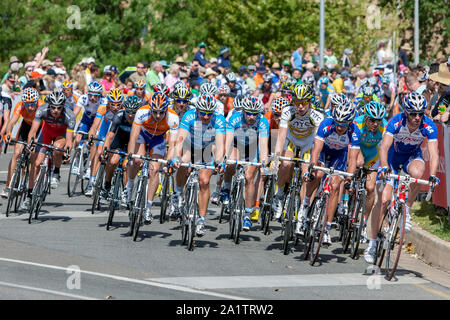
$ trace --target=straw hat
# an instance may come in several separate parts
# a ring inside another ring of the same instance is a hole
[[[205,73],[205,77],[208,77],[210,75],[215,75],[216,77],[217,73],[215,71],[210,68],[207,68]]]
[[[439,71],[430,75],[429,74],[429,79],[433,80],[433,81],[441,83],[448,86],[449,84],[450,86],[450,72],[446,63],[443,63],[439,65]]]

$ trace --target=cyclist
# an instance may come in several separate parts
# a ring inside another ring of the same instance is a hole
[[[175,154],[181,156],[181,162],[202,163],[210,163],[214,162],[220,165],[221,168],[226,168],[223,162],[224,156],[224,150],[226,123],[224,116],[219,114],[215,113],[216,104],[216,100],[212,95],[204,94],[198,98],[194,109],[187,111],[181,120],[180,125]],[[196,232],[198,236],[203,236],[205,232],[205,221],[210,193],[209,187],[212,171],[204,169],[199,171],[199,184],[200,188],[198,197],[199,215],[197,222]],[[182,191],[188,177],[188,170],[184,167],[179,167],[177,174],[176,192],[173,201],[176,210],[170,214],[176,217],[179,213],[178,200],[181,196]],[[215,150],[211,147],[215,144]]]
[[[142,100],[136,96],[132,95],[125,98],[122,105],[123,109],[120,109],[113,117],[104,141],[104,148],[111,150],[120,151],[126,153],[133,121],[137,111],[142,105]],[[108,160],[105,170],[105,181],[104,186],[105,190],[103,195],[103,199],[109,193],[114,172],[120,160],[120,155],[113,154]],[[122,205],[127,206],[127,191],[124,190],[121,197]]]
[[[366,104],[364,114],[359,116],[355,119],[355,123],[360,131],[361,135],[360,144],[360,148],[361,152],[358,158],[358,163],[363,165],[371,169],[378,169],[380,163],[379,156],[379,147],[381,143],[382,137],[386,129],[387,122],[384,118],[386,111],[385,107],[382,104],[372,101]],[[367,179],[366,186],[367,196],[365,206],[365,221],[367,221],[374,204],[375,196],[375,189],[377,172],[371,172]],[[364,228],[363,233],[363,237],[366,238],[366,231]],[[380,193],[377,197],[381,197]]]
[[[370,101],[380,102],[379,99],[375,93],[374,89],[371,85],[367,85],[362,88],[361,93],[357,94],[354,100],[354,104],[356,108],[357,115],[365,113],[364,112],[364,108]]]
[[[425,163],[420,146],[426,137],[428,139],[429,167],[430,176],[429,177],[430,184],[439,185],[439,180],[436,175],[439,162],[437,130],[436,126],[433,121],[424,114],[426,109],[427,103],[424,96],[415,92],[406,94],[402,102],[402,106],[405,111],[396,115],[389,121],[380,148],[380,162],[379,175],[380,179],[386,178],[386,174],[390,171],[396,175],[402,168],[404,172],[414,178],[422,178],[425,168]],[[393,190],[393,181],[387,179],[387,183],[373,210],[371,217],[372,231],[369,240],[369,246],[365,252],[365,258],[367,262],[371,263],[375,260],[376,250],[377,233],[380,227],[382,217],[390,202]],[[416,184],[411,184],[407,201],[406,202],[406,215],[405,232],[410,232],[412,225],[410,210],[420,189],[420,185]]]
[[[148,104],[149,100],[150,100],[151,94],[150,92],[146,91],[146,81],[144,80],[138,80],[133,83],[133,89],[129,90],[127,94],[128,96],[133,95],[137,96],[139,98],[143,101],[143,104]]]
[[[299,157],[305,160],[309,160],[311,151],[313,145],[316,128],[322,120],[322,115],[311,108],[313,93],[312,88],[307,85],[301,84],[294,87],[293,94],[293,105],[289,108],[284,108],[281,117],[279,133],[275,150],[275,154],[291,158],[295,156],[297,150],[301,151]],[[283,206],[285,194],[285,183],[290,182],[293,172],[294,162],[288,161],[282,161],[279,171],[278,178],[278,191],[274,198],[273,210],[275,219],[279,219],[283,211]],[[302,164],[303,171],[307,171],[307,164]]]
[[[172,93],[172,104],[171,109],[176,112],[180,119],[181,119],[186,112],[187,111],[191,109],[190,103],[190,99],[192,95],[190,88],[187,87],[183,82],[175,83],[174,90]]]
[[[238,94],[242,94],[242,89],[240,85],[240,84],[237,83],[237,78],[234,72],[230,72],[225,76],[226,84],[230,89],[230,94],[229,92],[230,97],[235,98]]]
[[[233,114],[227,124],[226,133],[226,155],[232,160],[236,160],[242,157],[245,161],[258,162],[260,159],[263,164],[266,164],[268,159],[268,149],[269,127],[267,119],[261,114],[264,107],[262,101],[250,95],[243,102],[243,110]],[[246,186],[245,189],[245,209],[243,227],[243,231],[249,231],[252,226],[250,216],[256,199],[256,193],[254,181],[257,172],[256,167],[250,166],[245,169]],[[234,172],[234,164],[225,170],[224,185],[221,195],[222,202],[228,204],[231,185],[231,179]]]
[[[218,92],[217,101],[217,105],[220,105],[219,109],[223,108],[224,112],[224,116],[227,117],[228,113],[233,109],[233,99],[230,94],[230,88],[225,84],[219,87]]]
[[[179,120],[178,116],[174,111],[169,109],[169,98],[164,94],[160,92],[155,92],[151,98],[150,105],[146,105],[140,108],[137,112],[134,119],[128,145],[128,153],[141,155],[145,155],[147,150],[151,154],[153,158],[163,158],[166,154],[166,145],[169,145],[166,158],[171,162],[174,157],[174,149],[178,132]],[[146,225],[152,223],[151,209],[155,192],[159,184],[159,172],[160,164],[157,162],[153,162],[149,171],[148,190],[147,199],[144,217]],[[128,197],[127,202],[129,202],[135,179],[137,172],[142,161],[134,159],[132,164],[128,169],[128,174],[127,191]],[[168,133],[165,141],[165,134]]]
[[[42,123],[42,127],[37,141],[41,143],[49,145],[53,143],[55,147],[66,149],[69,155],[72,148],[73,138],[73,134],[76,122],[75,116],[72,110],[65,108],[65,104],[66,96],[61,92],[53,92],[44,99],[46,103],[37,110],[33,123],[28,136],[28,144],[32,139],[36,139],[37,134]],[[35,181],[39,174],[40,166],[44,159],[45,155],[45,147],[36,146],[36,159],[33,164],[34,166],[30,172],[30,176],[28,184],[28,191],[27,198],[23,204],[23,208],[28,210],[31,202],[32,191]],[[53,160],[54,167],[51,182],[51,186],[54,190],[59,185],[60,179],[60,168],[62,161],[62,153],[59,151],[54,151]]]
[[[72,81],[68,80],[67,80],[62,83],[62,91],[63,93],[66,97],[65,107],[68,108],[73,111],[75,106],[77,103],[79,98],[80,98],[79,94],[73,91],[73,85]]]
[[[93,192],[93,186],[100,163],[100,157],[104,150],[103,146],[105,137],[111,124],[111,121],[116,113],[121,109],[124,96],[121,90],[117,89],[111,89],[107,95],[107,104],[98,107],[95,119],[89,131],[88,136],[93,136],[103,140],[97,142],[95,152],[96,154],[91,162],[91,176],[85,194],[87,196],[92,196]],[[101,196],[103,202],[107,194],[104,191]]]
[[[11,132],[21,116],[22,120],[16,139],[20,141],[27,141],[30,130],[35,116],[36,110],[44,104],[44,101],[40,100],[38,92],[35,88],[25,88],[21,95],[21,101],[14,106],[13,114],[5,129],[4,141],[8,141],[11,137]],[[21,144],[15,144],[14,151],[8,167],[8,173],[6,183],[6,188],[3,189],[1,196],[4,198],[8,198],[9,184],[12,174],[16,167],[17,160],[22,151],[24,146]],[[35,155],[33,152],[29,163],[33,163],[35,159]]]
[[[74,107],[73,111],[76,117],[77,117],[80,111],[83,110],[83,115],[77,130],[75,141],[75,147],[79,145],[83,134],[88,134],[96,116],[98,107],[102,105],[106,105],[106,99],[102,95],[103,87],[98,82],[94,81],[88,85],[88,93],[83,95],[79,98],[77,103]],[[91,149],[90,159],[92,163],[95,154],[95,145]],[[90,172],[90,168],[87,169],[84,177],[93,180]]]
[[[282,82],[280,88],[279,92],[275,95],[275,98],[283,97],[284,98],[290,103],[292,103],[292,96],[293,90],[296,84],[296,82],[294,79],[290,78],[288,78],[288,79]]]
[[[360,133],[357,125],[353,123],[355,116],[355,108],[345,95],[336,95],[337,98],[331,100],[332,108],[332,117],[323,119],[319,127],[314,142],[314,146],[311,155],[310,166],[319,164],[320,166],[331,167],[337,170],[344,171],[351,173],[355,172],[360,146]],[[326,230],[323,241],[324,245],[331,245],[330,228],[338,204],[342,179],[340,176],[333,176],[330,185],[330,194],[328,206]],[[316,178],[312,182],[307,172],[302,176],[306,182],[306,195],[302,203],[298,217],[300,227],[295,229],[301,228],[306,219],[310,198],[315,190],[318,186],[324,174],[323,172],[318,172],[312,175]]]
[[[277,86],[272,82],[272,74],[268,73],[265,73],[262,78],[263,78],[263,83],[259,84],[254,94],[255,97],[260,97],[264,105],[264,112],[268,112],[270,110],[272,102],[273,101],[278,90]]]

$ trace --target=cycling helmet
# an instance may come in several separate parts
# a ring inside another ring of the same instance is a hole
[[[311,86],[313,85],[315,80],[314,77],[315,76],[310,75],[312,76],[309,76],[305,77],[304,81],[302,82],[306,85],[310,85]]]
[[[264,106],[261,100],[253,96],[248,96],[250,97],[245,98],[243,102],[243,110],[249,112],[255,113],[259,112],[260,113],[263,111],[264,107]]]
[[[365,112],[364,110],[365,115],[373,119],[383,119],[385,115],[386,111],[384,106],[378,102],[374,101],[372,101],[365,105]]]
[[[224,84],[225,85],[221,85],[218,90],[220,95],[229,95],[231,90],[230,89],[228,85]]]
[[[152,110],[164,111],[167,110],[167,109],[169,105],[169,101],[165,94],[160,92],[156,92],[152,95],[151,99],[150,104]]]
[[[142,106],[142,100],[138,97],[134,95],[130,96],[128,96],[123,103],[122,106],[125,108],[126,112],[135,113],[136,113],[138,109]]]
[[[146,87],[146,82],[143,80],[137,80],[137,81],[133,83],[133,87],[135,88],[139,88],[142,89]]]
[[[29,87],[29,88],[24,89],[24,90],[21,96],[21,99],[24,104],[32,104],[37,103],[39,99],[39,95],[38,91],[34,88]]]
[[[370,86],[365,86],[362,90],[363,95],[366,96],[372,97],[372,96],[374,93],[374,88]]]
[[[174,86],[174,90],[172,93],[173,97],[176,99],[190,99],[191,95],[191,92],[189,88],[183,83],[183,85],[181,85],[181,84],[175,87]]]
[[[237,78],[236,80],[236,76],[234,72],[229,72],[231,73],[228,73],[225,77],[228,83],[229,82],[236,82]]]
[[[415,92],[411,92],[406,95],[405,96],[403,100],[402,106],[404,110],[408,113],[413,112],[418,112],[422,113],[425,112],[427,106],[427,102],[424,96],[420,94]]]
[[[282,83],[289,79],[289,75],[285,74],[281,74],[280,79],[281,83]]]
[[[95,81],[92,81],[88,86],[88,94],[93,95],[101,95],[103,89],[102,85]]]
[[[288,100],[282,97],[279,97],[273,101],[271,107],[273,111],[274,112],[278,113],[282,113],[283,109],[289,106],[290,106],[290,104]]]
[[[293,78],[289,78],[281,84],[281,91],[287,91],[291,92],[294,88],[296,84],[296,82]]]
[[[368,80],[368,84],[372,86],[375,85],[376,85],[377,81],[378,80],[374,77],[370,77]]]
[[[73,89],[73,85],[72,81],[68,80],[67,80],[63,82],[62,85],[62,89],[65,90],[71,90]]]
[[[295,86],[293,92],[294,93],[293,97],[298,100],[306,100],[311,101],[311,100],[314,95],[314,94],[311,87],[309,85],[299,84]]]
[[[314,96],[312,100],[312,105],[314,109],[322,110],[320,109],[322,109],[321,104],[320,98],[319,100],[318,98]]]
[[[62,92],[58,91],[56,92],[52,92],[48,95],[46,96],[45,101],[48,105],[55,106],[64,106],[66,99],[66,97]]]
[[[345,122],[349,123],[352,122],[356,114],[354,106],[351,103],[345,95],[334,95],[341,98],[336,98],[334,107],[332,111],[332,118],[337,122]]]
[[[216,87],[210,83],[206,82],[201,85],[199,89],[201,95],[202,94],[207,93],[212,95],[216,95],[218,91]]]
[[[272,74],[268,73],[264,74],[262,77],[264,82],[271,82],[273,77]]]
[[[207,112],[211,112],[215,111],[216,107],[216,100],[214,96],[210,94],[206,93],[205,93],[201,95],[200,95],[197,100],[195,105],[197,110]]]
[[[174,84],[174,91],[172,93],[178,88],[181,87],[187,87],[186,83],[180,80],[178,81]]]
[[[123,101],[124,97],[124,96],[121,90],[117,89],[112,89],[108,92],[107,97],[108,102],[115,103],[120,103]]]
[[[237,111],[238,111],[242,110],[243,106],[243,102],[245,98],[245,96],[241,94],[235,97],[233,101],[233,108]]]
[[[321,77],[318,82],[319,87],[321,84],[328,84],[329,82],[329,78],[327,77]]]
[[[153,88],[154,92],[157,93],[157,92],[162,93],[166,95],[168,95],[170,92],[170,88],[164,84],[161,83],[156,85]]]

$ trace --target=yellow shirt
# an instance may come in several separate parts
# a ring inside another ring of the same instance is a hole
[[[336,93],[342,93],[344,90],[344,83],[342,78],[338,78],[333,81],[332,85]]]

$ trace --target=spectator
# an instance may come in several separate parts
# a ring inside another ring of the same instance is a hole
[[[14,76],[15,75],[9,74],[2,85],[1,86],[1,91],[3,96],[5,96],[9,97],[13,99],[16,94],[13,90],[16,80]]]
[[[14,79],[12,88],[10,92],[7,94],[10,94],[12,99],[13,97],[19,93],[20,89],[19,77],[19,73],[22,67],[23,67],[23,63],[15,56],[12,56],[10,59],[9,69],[7,73],[3,76],[2,83],[3,84],[4,83],[6,79]]]
[[[198,46],[199,48],[194,57],[194,60],[197,60],[201,66],[206,67],[207,67],[208,62],[205,58],[206,45],[204,42],[200,42]]]
[[[253,77],[256,89],[260,84],[264,83],[263,76],[267,71],[265,67],[264,66],[260,66],[256,69],[256,73],[254,77]],[[250,67],[249,65],[249,69],[250,71]]]
[[[294,69],[292,73],[292,77],[296,82],[296,84],[302,84],[301,77],[301,70],[299,69]]]
[[[130,76],[130,78],[132,81],[134,83],[139,80],[146,81],[146,76],[144,63],[142,62],[138,62],[136,66],[136,72],[132,73]]]
[[[176,58],[175,62],[180,68],[180,72],[181,71],[187,72],[187,68],[186,63],[182,57],[180,56],[181,57],[177,57],[177,60]]]
[[[276,62],[272,64],[272,81],[274,84],[278,84],[280,82],[281,72],[281,67],[278,62]]]
[[[245,81],[248,87],[249,92],[252,93],[256,90],[256,84],[253,75],[256,71],[256,66],[254,65],[249,65],[247,68],[248,72],[248,76],[246,80]]]
[[[196,81],[200,83],[201,83],[200,74],[199,75],[200,67],[201,65],[199,60],[195,59],[194,59],[191,64],[189,70],[187,74],[189,78],[189,82]]]
[[[153,91],[153,86],[158,84],[162,82],[158,74],[163,71],[162,63],[159,61],[153,61],[151,65],[151,69],[149,71],[146,75],[146,78],[147,88],[149,88],[149,91]]]
[[[405,76],[405,83],[410,92],[416,92],[420,94],[424,94],[423,93],[426,89],[426,85],[419,82],[417,77],[415,73],[411,72]]]
[[[86,83],[88,84],[93,81],[92,70],[95,64],[95,59],[92,57],[88,57],[90,58],[83,59],[82,62],[86,67],[85,71]]]
[[[220,67],[227,69],[231,69],[231,64],[229,58],[229,48],[226,46],[222,46],[219,52],[217,59],[217,66]]]
[[[217,86],[217,82],[215,78],[217,75],[217,73],[213,70],[211,68],[207,68],[205,74],[205,76],[202,83],[207,82],[208,82],[214,85],[215,86]],[[192,84],[191,85],[192,87]]]
[[[162,69],[161,70],[158,74],[158,75],[160,79],[160,83],[164,83],[164,80],[168,73],[167,71],[170,67],[165,60],[161,60]]]
[[[410,52],[412,50],[409,44],[410,43],[407,43],[401,47],[399,51],[398,62],[400,64],[405,65],[403,66],[408,66],[408,52]]]
[[[111,69],[109,65],[108,65],[104,67],[103,73],[103,77],[100,83],[103,87],[104,93],[105,94],[109,91],[114,87],[114,82],[112,79],[112,73]]]
[[[351,62],[350,57],[353,52],[351,49],[347,48],[344,50],[344,54],[342,58],[342,67],[344,68],[348,68],[350,71],[350,69],[352,66]]]
[[[119,71],[116,65],[111,65],[110,68],[112,75],[112,79],[114,83],[114,84],[113,88],[116,89],[122,90],[124,89],[124,85],[121,81],[119,77]]]
[[[338,64],[338,61],[336,57],[335,57],[331,48],[328,48],[325,52],[324,59],[324,63],[329,70],[331,70],[335,68]]]
[[[306,66],[308,63],[312,62],[312,58],[311,53],[307,52],[304,55],[303,59],[302,60],[302,70],[305,70]]]
[[[55,56],[53,61],[53,65],[57,68],[59,68],[65,71],[66,71],[66,67],[63,64],[63,60],[61,56]]]
[[[129,91],[133,89],[133,81],[128,77],[125,81],[125,88],[123,89],[123,93],[126,94],[128,94]]]
[[[356,85],[356,93],[358,93],[360,88],[361,88],[365,81],[367,75],[365,71],[362,69],[360,69],[356,74],[357,79],[356,80],[355,87]]]
[[[35,68],[31,74],[31,78],[32,80],[27,83],[24,87],[24,89],[30,87],[37,89],[40,95],[47,95],[51,93],[50,91],[46,89],[43,79],[45,75],[45,73],[42,69],[38,68],[36,70]]]
[[[343,78],[344,82],[344,86],[346,94],[350,99],[354,99],[352,98],[355,97],[356,93],[356,87],[355,85],[356,81],[356,77],[352,75],[347,71],[344,70],[341,75]]]
[[[41,65],[42,70],[45,70],[43,71],[48,72],[48,70],[52,69],[54,65],[50,60],[46,59],[44,60],[43,61]]]
[[[180,71],[180,67],[179,64],[175,63],[173,64],[172,64],[169,70],[169,74],[166,77],[164,81],[164,83],[168,88],[169,86],[170,91],[173,91],[175,83],[178,81],[180,81],[179,75]]]
[[[315,63],[315,62],[319,63],[320,59],[320,48],[321,47],[317,46],[314,48],[314,52],[312,56],[312,62]]]
[[[180,72],[180,75],[179,76],[181,81],[185,83],[187,87],[191,86],[189,84],[189,78],[188,74],[184,72]]]
[[[146,76],[149,70],[150,65],[149,64],[147,61],[143,61],[144,71],[144,72]]]
[[[66,73],[63,69],[55,67],[54,69],[53,69],[56,74],[55,81],[55,88],[58,90],[62,88],[62,84],[66,78],[67,74]]]
[[[282,66],[282,70],[281,74],[287,75],[288,77],[292,76],[290,74],[290,65],[291,65],[289,61],[288,60],[284,60],[286,61],[283,61]]]
[[[385,45],[385,43],[384,42],[380,42],[379,47],[377,51],[377,63],[380,64],[384,64],[392,62],[392,59],[386,56]]]
[[[211,58],[209,62],[209,66],[212,70],[213,69],[217,67],[217,58]]]
[[[310,62],[306,64],[305,69],[306,67],[306,71],[303,75],[301,79],[303,83],[308,82],[308,83],[312,81],[311,80],[312,78],[313,89],[315,86],[315,80],[313,72],[314,66],[315,65],[311,62]]]
[[[46,74],[43,77],[44,87],[45,85],[46,90],[51,92],[55,91],[56,87],[55,81],[56,79],[56,73],[52,68],[48,69]]]
[[[344,82],[341,76],[342,75],[337,74],[336,70],[333,70],[332,73],[332,86],[334,90],[335,93],[343,93],[345,89],[344,84]]]
[[[435,121],[439,121],[445,123],[449,123],[450,117],[450,110],[449,106],[450,96],[450,71],[448,66],[445,62],[439,65],[439,71],[430,75],[430,79],[439,84],[438,89],[438,99],[437,103],[433,106],[431,111],[431,115]]]
[[[35,64],[35,62],[27,62],[25,65],[24,69],[25,69],[24,75],[19,78],[20,86],[21,89],[24,89],[23,88],[27,82],[31,80],[31,72],[33,71],[33,67]]]
[[[294,51],[291,56],[290,61],[292,69],[299,69],[301,72],[302,68],[302,62],[303,48],[300,44],[295,51],[294,49]]]
[[[90,68],[91,74],[90,73],[91,77],[91,82],[94,81],[98,81],[98,77],[100,72],[100,70],[99,66],[94,63]]]

